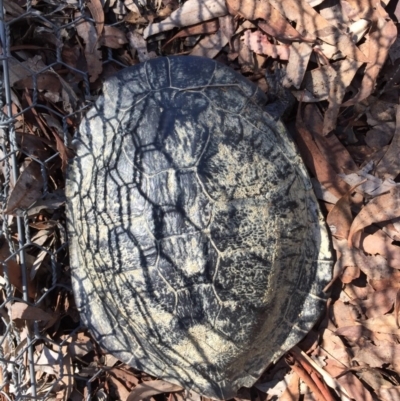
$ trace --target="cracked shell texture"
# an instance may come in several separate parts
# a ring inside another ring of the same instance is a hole
[[[325,297],[322,290],[330,278],[332,259],[328,237],[306,170],[285,128],[279,120],[265,111],[266,97],[255,85],[225,66],[208,59],[180,56],[156,59],[121,71],[105,83],[102,94],[83,120],[75,140],[77,154],[69,168],[67,185],[69,232],[74,294],[84,322],[103,348],[131,366],[214,399],[232,398],[240,387],[252,385],[268,365],[301,340],[314,324],[324,306]]]

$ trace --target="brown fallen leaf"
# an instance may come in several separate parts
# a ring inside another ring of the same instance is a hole
[[[109,371],[109,374],[114,376],[125,384],[129,390],[135,387],[139,384],[139,378],[134,374],[128,370],[125,370],[119,367],[114,367],[113,369]]]
[[[103,6],[101,2],[101,0],[89,0],[85,3],[90,12],[95,22],[96,26],[96,30],[98,38],[100,37],[103,31],[104,25],[104,13]],[[94,50],[93,48],[92,51]]]
[[[344,347],[340,338],[335,335],[326,329],[323,333],[330,332],[330,334],[324,344],[328,345],[328,342],[332,345],[325,350],[323,347],[320,352],[320,355],[328,359],[324,368],[331,376],[336,377],[336,381],[345,389],[349,397],[355,400],[372,401],[374,400],[371,395],[370,391],[365,386],[352,372],[348,371],[350,364],[348,353]]]
[[[336,237],[342,239],[347,239],[350,231],[351,224],[353,219],[351,209],[351,202],[350,198],[353,191],[352,189],[339,199],[334,206],[329,212],[326,220],[332,234]]]
[[[307,166],[320,183],[329,191],[338,198],[341,198],[350,188],[336,173],[320,152],[313,139],[311,134],[303,122],[301,115],[301,107],[299,107],[296,122],[296,129],[298,133],[295,138],[300,150],[300,152]]]
[[[361,307],[365,314],[369,318],[377,317],[383,315],[389,312],[392,308],[396,299],[397,293],[400,291],[396,288],[389,288],[374,292],[369,294],[368,298],[364,299],[356,299],[351,302]]]
[[[217,32],[219,28],[218,19],[216,19],[206,22],[202,22],[198,24],[182,29],[164,44],[163,47],[164,48],[175,39],[182,38],[194,35],[211,34]]]
[[[338,239],[333,236],[333,244],[334,248],[338,253],[338,257],[334,267],[333,277],[332,281],[338,278],[344,271],[346,267],[352,266],[356,266],[366,274],[370,281],[375,280],[390,279],[393,275],[393,269],[389,267],[385,259],[379,255],[369,256],[359,249],[355,248],[350,248],[348,245],[348,241],[344,239]]]
[[[374,6],[375,11],[373,17],[373,25],[369,37],[369,47],[368,52],[369,54],[367,67],[364,73],[359,93],[353,98],[345,102],[342,106],[350,106],[360,102],[371,94],[375,87],[377,77],[387,58],[391,46],[397,38],[397,28],[379,2]]]
[[[397,105],[396,116],[396,126],[393,138],[391,143],[388,149],[376,168],[376,173],[379,177],[386,178],[395,178],[400,172],[400,160],[399,156],[400,152],[400,106]]]
[[[355,246],[365,252],[374,255],[380,255],[386,259],[389,266],[396,269],[400,269],[400,247],[394,244],[392,239],[386,234],[381,230],[377,230],[374,234],[361,233],[358,235],[356,234],[353,239],[354,246]]]
[[[228,12],[226,7],[225,0],[188,0],[178,9],[173,12],[169,17],[158,23],[151,24],[144,29],[143,36],[145,40],[150,36],[178,27],[185,27],[227,15]]]
[[[115,27],[111,26],[105,26],[101,37],[101,41],[102,45],[103,45],[110,48],[117,49],[122,48],[124,44],[128,43],[125,33],[121,30]]]
[[[299,40],[303,41],[305,40],[314,41],[316,38],[305,38],[294,28],[290,24],[270,3],[268,0],[251,0],[247,1],[239,0],[227,0],[228,11],[234,16],[238,14],[248,20],[254,20],[261,19],[265,21],[258,21],[258,27],[269,35],[278,39],[289,40]]]
[[[267,37],[258,31],[254,32],[248,30],[244,32],[242,39],[246,45],[253,51],[258,54],[264,54],[276,59],[278,58],[281,60],[288,60],[290,51],[288,46],[284,45],[277,45],[270,42]]]
[[[15,82],[14,87],[17,89],[26,89],[24,88],[33,89],[35,88],[41,91],[45,90],[46,91],[54,93],[59,93],[61,90],[61,84],[57,76],[50,72],[46,72],[39,75],[31,76]]]
[[[76,28],[78,35],[82,38],[85,43],[85,56],[87,63],[87,67],[90,78],[89,77],[90,82],[95,82],[101,73],[103,69],[102,60],[102,54],[99,48],[99,38],[96,29],[92,23],[81,18],[76,24]],[[81,17],[81,13],[77,11],[74,16],[76,20]]]
[[[3,263],[0,263],[0,275],[4,276],[4,264],[6,264],[7,270],[7,276],[9,281],[11,285],[15,286],[19,291],[23,292],[22,276],[21,267],[13,258],[9,259],[10,255],[10,250],[7,241],[3,238],[1,238],[0,243],[0,260]],[[36,286],[34,281],[28,280],[27,284],[29,297],[33,299],[36,293],[35,288]],[[4,261],[7,260],[7,262]]]
[[[167,392],[171,392],[182,391],[183,388],[175,384],[170,383],[162,380],[156,380],[152,381],[148,381],[138,385],[129,395],[126,401],[139,401],[145,398],[154,396],[155,395]]]
[[[361,62],[365,62],[368,60],[352,41],[349,35],[341,32],[339,29],[329,24],[329,22],[318,13],[304,0],[287,0],[283,1],[279,0],[269,0],[271,5],[277,9],[284,16],[291,21],[301,24],[309,34],[315,35],[324,41],[332,45],[337,46],[340,51],[349,58]]]
[[[323,117],[317,105],[312,103],[304,105],[303,121],[311,133],[316,144],[325,158],[337,173],[343,173],[354,172],[358,170],[358,166],[357,165],[346,148],[334,133],[324,136],[323,133],[324,122]],[[353,186],[360,183],[356,182],[349,185]]]
[[[393,386],[385,385],[387,386],[382,386],[378,389],[376,391],[377,396],[378,396],[381,401],[400,401],[400,386]]]
[[[353,360],[357,361],[361,365],[366,365],[370,367],[374,367],[379,368],[386,364],[390,364],[397,373],[400,373],[400,344],[387,343],[383,346],[384,345],[377,346],[367,341],[362,347],[354,347],[353,351],[355,354]]]
[[[332,64],[332,67],[336,73],[330,83],[328,98],[329,105],[324,115],[324,125],[323,134],[326,135],[335,129],[337,124],[337,119],[343,99],[356,73],[363,63],[359,61],[348,58],[341,60],[336,63]]]
[[[400,329],[396,318],[393,313],[389,315],[383,315],[365,320],[359,322],[364,327],[373,332],[377,332],[391,334],[400,335]],[[400,362],[400,358],[398,358],[399,364]]]
[[[348,239],[349,247],[353,246],[353,237],[355,233],[372,224],[375,223],[381,222],[400,217],[400,186],[396,186],[391,189],[389,193],[373,198],[359,213],[355,218],[351,226]]]
[[[128,32],[127,37],[128,41],[131,48],[136,50],[140,62],[144,62],[156,57],[156,55],[153,51],[149,52],[148,52],[147,48],[147,44],[142,35],[141,35],[137,32],[138,31]]]
[[[17,209],[26,209],[41,198],[44,182],[41,169],[41,165],[35,161],[32,161],[24,170],[20,175],[13,189],[12,189],[7,202],[5,213],[10,214],[14,214]]]
[[[339,328],[343,327],[352,326],[356,324],[357,316],[358,314],[354,306],[350,304],[346,304],[339,300],[338,300],[333,303],[332,312],[335,324]]]
[[[220,29],[213,34],[207,35],[197,43],[190,53],[190,55],[210,58],[214,58],[221,50],[225,46],[229,43],[230,38],[225,35],[225,31],[222,29],[222,25],[232,23],[233,16],[229,15],[225,15],[227,16],[220,17],[219,20]]]
[[[300,379],[298,375],[294,372],[294,373],[291,378],[287,387],[279,399],[279,401],[294,401],[299,400],[300,396]]]
[[[53,319],[52,315],[37,307],[31,306],[25,303],[21,302],[15,302],[8,307],[11,311],[11,320],[20,319],[28,320],[43,321],[49,321]]]
[[[116,395],[118,396],[118,399],[123,400],[127,400],[130,394],[128,390],[123,383],[114,377],[110,375],[106,378],[109,383],[111,387],[114,387]]]
[[[283,85],[287,88],[294,87],[297,89],[299,89],[303,81],[306,71],[312,52],[312,44],[304,42],[298,43],[292,43],[291,46],[292,51],[289,52],[288,65],[287,64],[286,74],[283,81]]]

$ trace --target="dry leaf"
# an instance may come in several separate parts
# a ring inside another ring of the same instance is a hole
[[[372,224],[375,223],[381,222],[400,217],[400,186],[396,186],[387,194],[382,195],[373,199],[365,206],[363,208],[354,220],[351,226],[349,236],[348,238],[349,246],[352,246],[355,233]]]
[[[304,123],[312,134],[314,140],[318,147],[318,148],[325,158],[337,173],[346,173],[350,171],[356,171],[359,169],[346,148],[333,132],[326,136],[322,135],[323,129],[323,117],[318,107],[314,104],[308,104],[304,106],[303,119]],[[356,183],[347,183],[352,186],[359,185],[359,180]]]
[[[9,308],[11,311],[11,320],[20,319],[28,320],[43,321],[49,321],[53,319],[53,316],[50,314],[37,307],[31,306],[25,303],[21,302],[16,302],[9,306]]]
[[[367,253],[374,255],[378,254],[382,256],[386,259],[388,264],[393,268],[400,269],[400,247],[394,244],[392,239],[381,230],[377,230],[374,234],[366,234],[362,232],[358,239],[356,234],[354,241],[354,245],[362,250]]]
[[[162,380],[156,380],[152,381],[148,381],[138,385],[130,394],[126,401],[139,401],[145,398],[153,396],[159,394],[167,392],[171,392],[182,391],[183,388],[175,384],[170,383]]]
[[[302,121],[299,106],[299,112],[296,121],[296,127],[298,134],[296,137],[296,141],[300,149],[300,152],[307,166],[322,185],[335,196],[339,198],[341,197],[350,189],[345,182],[341,180],[323,156],[315,144],[311,135],[307,128]]]
[[[21,267],[13,258],[9,259],[10,255],[10,251],[9,246],[6,240],[3,237],[0,242],[0,261],[3,261],[0,264],[0,275],[4,277],[4,263],[7,267],[7,276],[9,281],[11,285],[15,286],[20,292],[23,292],[22,277]],[[28,285],[28,294],[30,298],[34,298],[36,293],[35,288],[35,282],[28,279],[27,287]],[[4,261],[7,260],[7,262]]]
[[[107,47],[115,49],[117,49],[121,48],[124,44],[128,43],[125,33],[121,30],[115,27],[111,26],[105,26],[104,29],[102,37],[102,44]]]
[[[396,288],[389,288],[378,291],[376,291],[368,295],[368,298],[364,299],[358,299],[351,301],[361,307],[368,318],[379,317],[377,316],[383,315],[389,312],[392,308],[399,290]]]
[[[103,31],[104,25],[104,13],[102,4],[101,0],[88,0],[86,4],[86,5],[90,12],[96,24],[96,27],[97,37],[100,37]]]
[[[383,346],[384,345],[377,346],[367,342],[361,347],[354,347],[353,350],[356,353],[353,359],[357,361],[361,366],[365,364],[370,367],[374,367],[379,368],[386,364],[390,364],[394,369],[398,373],[400,373],[400,344],[387,343]]]
[[[34,77],[30,76],[16,82],[15,81],[14,87],[17,89],[26,89],[24,88],[32,89],[36,88],[40,91],[45,91],[57,94],[59,94],[61,90],[61,84],[57,76],[50,72],[46,72],[38,75],[34,75]]]
[[[376,168],[376,172],[380,177],[387,178],[395,178],[400,172],[400,156],[399,158],[400,150],[400,106],[397,106],[396,115],[396,126],[393,138],[391,143],[388,149]]]
[[[158,23],[150,24],[144,31],[143,35],[144,39],[152,35],[172,29],[176,27],[185,27],[227,15],[227,10],[225,0],[187,0],[180,8],[175,11],[166,19]]]
[[[20,175],[13,189],[12,189],[7,202],[5,213],[12,214],[16,213],[16,209],[26,209],[41,198],[44,182],[41,170],[41,165],[33,160],[24,170]]]
[[[224,30],[220,29],[222,25],[231,23],[233,17],[229,15],[219,18],[219,22],[220,28],[216,33],[209,35],[205,36],[193,49],[189,55],[198,56],[210,58],[214,58],[222,49],[222,48],[228,44],[230,38],[226,37]],[[224,22],[225,19],[228,22]]]
[[[288,63],[285,76],[283,81],[283,85],[288,88],[293,87],[299,89],[302,83],[310,57],[312,53],[312,45],[308,43],[304,42],[298,43],[292,43],[291,47],[291,51],[289,53]]]
[[[324,41],[332,45],[337,46],[340,51],[349,58],[361,62],[366,62],[367,60],[361,51],[357,48],[348,35],[343,33],[338,29],[331,25],[304,0],[287,0],[283,1],[277,0],[270,0],[270,4],[278,10],[283,15],[291,21],[294,21],[300,24],[300,22],[309,34],[315,35]]]
[[[391,20],[378,1],[375,6],[374,20],[372,29],[369,35],[369,51],[368,64],[364,74],[360,90],[356,96],[343,104],[343,106],[351,106],[367,98],[372,92],[374,90],[377,77],[387,58],[391,46],[397,38],[397,29],[395,25]]]
[[[335,205],[328,214],[327,218],[326,220],[332,234],[336,237],[342,239],[347,239],[350,231],[351,224],[353,219],[351,209],[351,200],[350,202],[351,191],[350,191],[339,199]]]
[[[123,384],[123,383],[118,380],[112,376],[110,374],[107,379],[111,387],[114,387],[116,395],[117,395],[119,400],[127,400],[130,394],[128,390]]]
[[[153,51],[148,53],[147,48],[147,43],[144,39],[142,35],[140,35],[137,31],[133,31],[128,33],[127,36],[130,46],[137,51],[138,57],[140,62],[144,62],[156,57],[156,55]]]
[[[382,386],[378,389],[376,391],[377,396],[378,396],[381,401],[400,401],[400,386],[392,386],[386,385],[388,386]]]
[[[262,54],[267,55],[273,58],[278,58],[282,60],[289,60],[289,47],[285,45],[277,45],[270,43],[266,35],[261,34],[259,31],[253,32],[248,30],[244,32],[242,39],[249,48],[253,51],[258,54]]]
[[[95,82],[101,73],[103,69],[102,62],[101,63],[102,56],[102,52],[98,49],[99,45],[98,40],[99,38],[95,29],[94,25],[88,21],[81,19],[76,25],[76,29],[78,34],[83,40],[85,43],[85,56],[87,63],[87,67],[90,78],[90,82]],[[75,12],[75,18],[77,19],[81,16],[80,12]]]
[[[170,43],[174,40],[178,38],[182,38],[194,35],[209,34],[217,32],[219,27],[218,20],[217,19],[206,22],[203,22],[183,29],[181,30],[164,44],[163,47],[164,48]]]
[[[376,332],[391,334],[400,335],[400,329],[398,325],[396,317],[392,314],[390,315],[383,315],[373,318],[368,319],[360,322],[361,325],[371,331]],[[398,360],[400,364],[400,354]]]
[[[265,21],[259,21],[258,26],[261,29],[269,35],[278,39],[289,40],[300,40],[304,41],[306,39],[296,31],[282,15],[274,7],[273,8],[268,0],[249,0],[245,1],[241,0],[227,0],[227,3],[229,11],[233,16],[240,15],[248,20],[253,20],[262,19]],[[307,38],[312,41],[316,38]]]

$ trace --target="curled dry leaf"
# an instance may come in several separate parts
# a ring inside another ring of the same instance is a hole
[[[76,28],[78,35],[82,38],[85,43],[85,56],[87,63],[87,67],[90,78],[90,82],[95,82],[101,73],[103,69],[101,60],[102,56],[101,51],[97,48],[101,45],[97,42],[99,42],[99,38],[97,34],[96,30],[94,26],[91,22],[81,19],[76,23]],[[82,16],[80,12],[75,12],[75,18],[77,19]]]
[[[350,199],[352,191],[351,190],[342,197],[341,197],[328,214],[327,219],[327,223],[332,233],[335,237],[343,239],[347,239],[350,231],[351,224],[353,219],[351,209],[351,203]]]
[[[317,36],[323,41],[337,47],[345,55],[349,58],[361,62],[366,62],[367,60],[363,54],[356,46],[348,35],[343,33],[337,28],[329,24],[330,23],[317,12],[304,0],[287,0],[283,1],[279,0],[270,0],[270,4],[278,10],[283,15],[291,21],[294,21],[302,25],[306,31]]]
[[[143,35],[144,39],[150,36],[178,27],[185,27],[227,15],[227,10],[225,0],[187,0],[180,8],[175,11],[167,18],[159,23],[151,24],[145,29]]]
[[[277,45],[273,44],[268,40],[267,36],[262,34],[258,31],[254,32],[248,30],[244,32],[242,39],[246,45],[253,51],[258,54],[262,54],[267,55],[273,58],[278,58],[281,60],[289,60],[289,47],[285,45]]]
[[[215,19],[207,22],[201,23],[185,28],[181,30],[164,44],[163,47],[164,48],[170,43],[174,40],[178,38],[182,38],[194,35],[211,34],[217,32],[219,27],[218,20],[219,19]]]
[[[343,106],[351,106],[365,99],[371,94],[375,87],[377,77],[387,58],[391,46],[397,38],[397,28],[378,1],[375,8],[373,24],[368,43],[369,45],[369,51],[368,64],[364,74],[359,93],[353,98],[343,104]]]
[[[272,6],[268,0],[250,0],[246,1],[240,0],[227,0],[228,10],[233,16],[240,15],[248,20],[252,20],[263,19],[258,24],[259,28],[261,29],[269,35],[278,39],[289,40],[299,40],[303,41],[307,39],[298,33],[283,16]],[[307,38],[311,41],[315,40],[315,36],[314,38]]]
[[[181,391],[184,389],[177,385],[161,380],[155,380],[153,381],[148,381],[138,385],[130,394],[126,401],[139,401],[145,398],[154,396],[155,395],[167,392],[172,392]]]
[[[362,62],[348,58],[344,60],[339,61],[332,66],[336,73],[333,77],[333,80],[330,82],[328,98],[329,104],[324,116],[324,125],[323,134],[327,135],[336,128],[336,122],[342,102],[347,90],[357,71],[362,66]]]
[[[348,241],[350,248],[353,244],[353,237],[355,233],[372,224],[375,223],[381,222],[400,217],[400,186],[396,186],[391,189],[389,193],[377,197],[373,199],[361,210],[352,223],[349,234]]]
[[[102,4],[101,0],[88,0],[86,4],[90,12],[91,13],[96,25],[96,28],[97,36],[100,37],[103,31],[104,25],[104,13]]]
[[[41,170],[41,165],[33,160],[24,170],[20,175],[16,183],[9,196],[5,213],[10,214],[15,214],[17,209],[26,209],[42,197],[42,190],[44,183]]]
[[[396,117],[396,126],[393,138],[391,143],[388,149],[383,157],[377,166],[376,172],[380,177],[387,178],[395,178],[400,172],[400,156],[399,158],[400,150],[400,106],[397,104]]]
[[[127,400],[129,396],[129,392],[128,390],[123,383],[114,377],[110,375],[109,375],[107,379],[109,383],[112,387],[114,387],[116,395],[118,396],[118,399],[123,400]]]
[[[144,62],[156,57],[156,54],[153,52],[148,52],[147,49],[147,44],[142,35],[141,35],[136,31],[132,32],[129,32],[127,36],[130,46],[137,51],[137,54],[140,62]]]
[[[370,280],[374,280],[391,279],[393,271],[388,265],[385,259],[381,255],[368,256],[362,251],[356,248],[349,248],[347,240],[333,237],[333,244],[334,248],[338,253],[338,259],[334,267],[333,281],[334,280],[339,277],[343,272],[346,267],[352,266],[356,266],[364,272]]]
[[[298,43],[292,43],[291,46],[292,51],[289,52],[288,65],[287,64],[286,74],[283,81],[283,85],[288,88],[293,86],[298,89],[299,89],[303,81],[312,51],[312,45],[308,43],[304,42]]]
[[[233,24],[233,16],[227,15],[219,18],[219,23],[220,29],[213,34],[207,35],[198,43],[196,45],[191,52],[190,55],[194,56],[198,56],[210,58],[214,58],[221,50],[225,46],[229,43],[230,37],[227,37],[225,33],[228,31],[221,28],[225,25]]]
[[[380,255],[386,259],[389,266],[396,269],[400,269],[400,247],[394,244],[392,239],[386,234],[381,230],[377,230],[375,233],[371,234],[360,233],[360,235],[355,235],[353,242],[354,246],[355,246],[363,251],[372,255]]]
[[[339,177],[321,153],[315,143],[311,134],[303,122],[301,115],[301,109],[300,106],[296,121],[296,127],[298,134],[296,137],[296,141],[299,147],[302,156],[307,166],[320,183],[329,191],[338,198],[341,198],[349,189],[348,185],[343,181]]]

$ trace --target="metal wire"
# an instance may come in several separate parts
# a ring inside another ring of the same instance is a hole
[[[25,131],[25,120],[35,115],[40,126],[40,118],[55,116],[59,122],[59,128],[56,134],[67,147],[71,139],[71,118],[77,125],[81,114],[89,105],[86,99],[91,99],[88,73],[64,61],[61,46],[56,46],[48,64],[38,69],[21,61],[27,59],[16,57],[13,40],[20,33],[14,26],[23,23],[35,30],[34,21],[39,21],[40,29],[46,29],[60,44],[64,39],[62,30],[73,30],[78,20],[85,20],[85,6],[82,0],[73,5],[80,14],[76,19],[73,13],[57,14],[58,10],[69,6],[68,2],[41,2],[40,10],[28,0],[24,9],[15,1],[0,0],[0,120],[0,328],[0,400],[39,400],[60,399],[60,391],[65,391],[63,398],[67,399],[72,388],[75,400],[92,398],[93,384],[104,371],[100,367],[92,378],[79,374],[79,369],[69,361],[66,353],[71,340],[82,329],[79,323],[57,341],[43,329],[43,323],[25,314],[22,318],[16,318],[14,306],[25,305],[33,310],[51,309],[49,305],[54,306],[53,298],[62,291],[67,299],[72,298],[65,261],[67,244],[64,231],[59,222],[62,212],[55,212],[57,220],[57,238],[53,241],[42,242],[37,237],[37,231],[32,229],[40,202],[51,199],[62,204],[62,198],[50,172],[53,165],[60,162],[59,154],[55,148],[44,158],[27,149],[21,144],[21,121]],[[39,92],[39,79],[46,73],[59,77],[57,68],[67,69],[71,75],[79,74],[82,96],[68,111],[49,107],[41,100],[43,93]],[[38,171],[38,180],[41,184],[41,195],[28,206],[26,200],[22,199],[23,206],[8,211],[8,202],[17,182],[31,165]],[[30,88],[19,88],[19,96],[26,95],[26,102],[17,103],[13,85],[13,68],[22,68],[31,79]],[[47,282],[47,287],[41,286],[33,287],[36,295],[32,296],[32,279],[40,268],[40,261],[46,259],[46,273],[42,282]],[[110,50],[103,63],[117,63]],[[8,11],[13,4],[24,12],[19,15]],[[68,381],[74,380],[74,385],[66,390]],[[44,12],[52,6],[51,13]],[[35,134],[29,137],[39,138]]]

